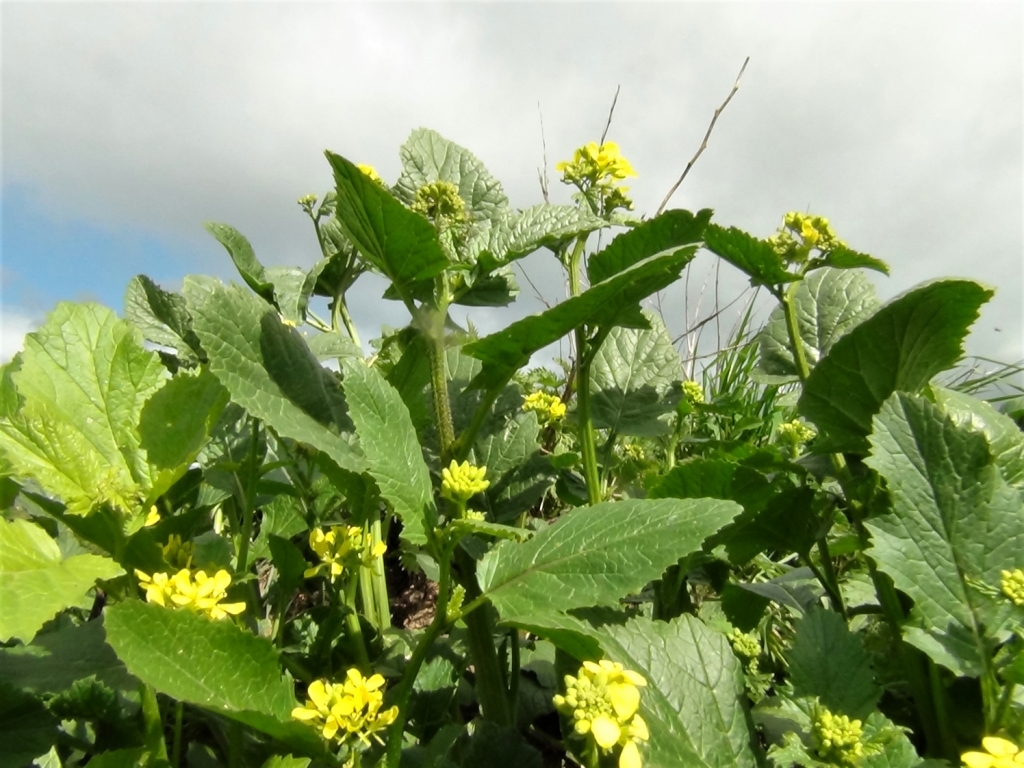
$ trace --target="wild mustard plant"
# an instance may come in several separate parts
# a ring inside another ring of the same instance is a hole
[[[835,714],[823,706],[818,706],[812,720],[811,741],[814,752],[822,761],[841,766],[855,766],[865,753],[863,738],[863,725],[861,721],[841,714]]]
[[[1024,570],[1018,569],[1011,570],[1002,570],[1000,583],[1002,594],[1018,606],[1024,606]]]
[[[245,608],[245,602],[227,603],[223,602],[227,597],[227,590],[233,579],[228,571],[221,569],[211,576],[202,570],[192,571],[184,567],[172,576],[166,573],[157,573],[150,575],[136,569],[135,574],[146,593],[147,602],[152,602],[164,607],[172,607],[190,610],[204,615],[215,620],[242,613]]]
[[[969,768],[1020,768],[1024,763],[1024,752],[1013,742],[1002,737],[988,736],[982,739],[982,751],[968,751],[961,755],[962,763]]]
[[[563,419],[567,409],[560,397],[541,391],[535,391],[524,397],[523,410],[537,413],[539,422],[546,424],[555,423]]]
[[[177,534],[170,534],[167,542],[161,549],[164,560],[167,564],[180,569],[190,568],[194,553],[194,544],[190,541],[183,542],[181,536]]]
[[[362,747],[369,747],[372,740],[383,744],[380,734],[394,722],[398,714],[398,707],[383,708],[383,696],[384,678],[377,673],[365,678],[356,668],[349,668],[342,682],[332,683],[322,679],[312,682],[307,689],[307,700],[304,705],[293,709],[292,717],[316,728],[324,739],[347,745],[352,749],[350,764],[355,762],[355,751]]]
[[[387,551],[387,545],[383,542],[371,543],[365,534],[363,528],[356,526],[336,526],[328,530],[317,528],[311,531],[309,537],[309,545],[321,562],[307,569],[304,573],[304,578],[311,578],[323,573],[333,580],[337,579],[347,572],[360,565],[368,565]]]

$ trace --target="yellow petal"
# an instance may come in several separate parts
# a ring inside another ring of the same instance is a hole
[[[224,603],[219,605],[218,608],[222,611],[229,614],[236,615],[242,613],[246,607],[244,602],[239,602],[235,603]]]
[[[629,741],[624,745],[620,755],[618,764],[620,768],[641,768],[642,763],[639,751],[637,745],[634,741]]]
[[[645,741],[649,740],[649,731],[645,721],[639,714],[635,714],[630,724],[629,728],[631,737],[635,740],[640,740]]]
[[[991,754],[976,751],[974,752],[968,752],[961,755],[962,762],[969,768],[991,768],[995,760]]]
[[[315,719],[319,714],[314,710],[309,709],[305,707],[297,707],[292,710],[291,715],[292,718],[304,721]]]
[[[983,748],[992,755],[999,757],[1013,757],[1018,751],[1017,746],[1011,741],[998,737],[989,736],[982,739],[982,744]]]
[[[621,731],[617,723],[610,718],[604,715],[600,715],[594,718],[590,725],[590,729],[594,736],[595,740],[600,747],[607,749],[616,744],[620,737]]]
[[[640,694],[637,688],[631,684],[615,683],[608,685],[608,695],[616,714],[622,719],[632,717],[636,712],[639,706],[640,700]]]
[[[636,672],[628,670],[624,670],[622,674],[625,679],[632,684],[639,687],[645,687],[647,683],[646,679]]]
[[[323,680],[316,680],[308,686],[307,692],[310,699],[317,708],[327,708],[330,698],[330,690]]]

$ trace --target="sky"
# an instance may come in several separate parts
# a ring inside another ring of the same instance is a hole
[[[295,200],[332,186],[325,148],[374,167],[390,182],[399,175],[398,148],[414,128],[427,126],[473,151],[499,180],[516,208],[542,202],[537,177],[546,155],[554,202],[569,202],[569,189],[558,183],[553,164],[601,135],[616,88],[621,89],[609,134],[640,174],[630,182],[637,213],[652,214],[701,142],[713,112],[728,93],[746,56],[751,57],[738,92],[719,120],[706,150],[672,200],[672,207],[715,209],[715,221],[768,237],[790,209],[826,215],[849,246],[889,262],[893,276],[872,275],[883,300],[939,275],[975,278],[998,289],[968,343],[968,352],[1010,362],[1024,358],[1024,167],[1024,19],[1018,2],[370,3],[55,3],[0,2],[0,361],[8,359],[59,300],[98,301],[122,311],[126,282],[139,272],[174,290],[190,272],[237,279],[225,251],[202,229],[205,221],[227,222],[247,236],[264,264],[310,266],[319,256],[314,233]],[[661,295],[661,307],[673,333],[680,336],[718,303],[725,305],[744,291],[744,278],[704,254],[689,269],[689,279]],[[565,297],[565,282],[551,253],[542,250],[521,264],[540,294],[520,274],[521,298],[511,309],[473,309],[467,316],[485,333]],[[401,305],[382,299],[383,281],[364,275],[349,298],[363,339],[408,319]]]

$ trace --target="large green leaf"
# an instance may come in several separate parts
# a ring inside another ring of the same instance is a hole
[[[493,219],[501,215],[508,207],[508,200],[499,181],[488,172],[481,161],[468,150],[443,137],[432,129],[415,129],[400,150],[403,171],[395,185],[395,192],[407,203],[411,203],[420,187],[436,181],[447,181],[458,187],[460,197],[466,202],[467,208],[474,218]]]
[[[969,583],[973,580],[998,588],[1001,571],[1024,567],[1024,500],[1020,491],[1008,485],[999,472],[984,434],[968,425],[960,425],[923,397],[897,392],[888,399],[874,421],[870,457],[865,461],[885,479],[892,501],[892,509],[867,521],[874,542],[869,553],[900,590],[913,599],[912,624],[905,631],[906,639],[958,674],[977,675],[1001,623],[996,600]]]
[[[848,269],[865,268],[880,272],[888,276],[890,272],[888,265],[884,262],[869,255],[854,251],[844,246],[842,246],[826,253],[819,261],[821,266],[842,269]]]
[[[320,749],[319,738],[313,730],[292,720],[290,713],[297,704],[292,683],[281,671],[278,653],[271,643],[240,628],[229,620],[214,621],[194,612],[170,609],[136,600],[130,600],[106,609],[107,641],[132,674],[158,691],[180,701],[206,708],[251,726],[298,747],[314,751]]]
[[[75,555],[63,561],[57,542],[39,526],[24,520],[7,521],[0,517],[0,594],[4,595],[0,607],[0,643],[16,638],[28,643],[45,622],[67,607],[88,606],[93,600],[87,593],[95,586],[96,579],[111,579],[123,572],[120,566],[110,558],[89,554]]]
[[[1024,490],[1024,433],[1012,419],[998,411],[988,403],[960,392],[933,386],[932,391],[938,404],[956,421],[984,434],[988,442],[996,464],[1004,479],[1019,490]]]
[[[707,248],[748,275],[753,286],[764,285],[772,286],[791,282],[800,278],[786,270],[781,258],[768,242],[754,237],[734,227],[726,229],[714,224],[708,224],[704,231],[705,244]]]
[[[696,255],[693,247],[647,260],[542,313],[519,320],[503,330],[465,346],[463,352],[483,361],[483,368],[474,381],[474,386],[486,389],[501,385],[528,362],[533,353],[557,341],[563,336],[583,324],[599,326],[628,325],[644,328],[646,322],[638,310],[638,302],[675,281],[683,267]]]
[[[0,447],[19,477],[32,479],[46,490],[62,499],[71,512],[84,513],[103,502],[128,512],[137,511],[147,498],[155,498],[168,488],[172,477],[156,477],[141,447],[137,427],[144,404],[166,381],[167,375],[156,353],[144,349],[140,332],[109,309],[97,305],[61,303],[40,329],[26,337],[20,365],[10,369],[10,382],[17,392],[21,408],[0,421]]]
[[[712,215],[711,209],[702,209],[695,215],[685,210],[676,209],[667,211],[653,219],[647,221],[613,239],[609,245],[589,258],[587,268],[589,280],[592,286],[656,254],[701,242],[705,228]]]
[[[106,643],[102,617],[77,626],[67,626],[53,632],[37,635],[30,645],[23,645],[0,650],[0,678],[20,688],[39,694],[55,694],[67,690],[75,682],[92,676],[112,689],[126,691],[136,689],[138,684]]]
[[[296,326],[305,322],[309,299],[313,293],[319,273],[326,265],[327,261],[320,261],[312,270],[308,271],[295,267],[272,267],[267,269],[265,273],[267,279],[273,286],[273,302],[287,323]]]
[[[5,680],[0,679],[0,768],[24,768],[32,763],[34,758],[45,755],[61,734],[58,729],[59,723],[40,699],[14,687]]]
[[[183,360],[190,362],[203,360],[205,356],[198,338],[192,329],[192,322],[183,297],[179,294],[163,290],[155,282],[145,275],[138,275],[129,282],[125,298],[125,317],[139,328],[147,340],[174,349]]]
[[[980,306],[992,296],[992,291],[973,281],[945,279],[924,284],[893,300],[841,338],[811,372],[798,404],[799,412],[815,424],[824,438],[816,447],[822,451],[864,452],[867,448],[867,437],[871,430],[871,420],[887,397],[895,391],[913,392],[921,389],[938,373],[954,365],[963,353],[962,344],[972,323],[977,319]]]
[[[833,711],[863,720],[873,711],[881,693],[880,689],[875,683],[869,657],[859,636],[849,631],[843,618],[835,612],[816,607],[805,614],[798,622],[793,646],[787,657],[794,696],[819,697],[821,703]]]
[[[392,281],[398,288],[436,276],[446,268],[448,261],[438,241],[435,229],[425,218],[405,207],[387,191],[343,157],[329,152],[327,157],[333,169],[337,188],[336,216],[342,229],[364,258]]]
[[[739,506],[729,501],[664,499],[607,502],[569,512],[524,543],[502,542],[487,554],[478,566],[479,584],[506,622],[528,622],[538,614],[596,605],[614,605],[617,600],[642,588],[646,583],[661,576],[666,567],[700,548],[703,540],[727,524],[741,511]]]
[[[436,525],[437,512],[434,504],[431,480],[410,415],[398,392],[376,370],[369,367],[361,360],[350,358],[341,361],[344,378],[344,391],[363,452],[369,466],[367,471],[376,483],[382,498],[389,502],[403,523],[403,535],[411,544],[422,545],[427,541],[426,532]]]
[[[194,318],[195,328],[209,356],[209,369],[229,391],[233,401],[264,421],[281,435],[310,445],[325,453],[341,467],[358,472],[366,465],[351,443],[351,423],[348,418],[339,382],[333,373],[321,367],[296,330],[283,324],[275,310],[260,299],[235,286],[225,287],[218,281],[207,278],[188,277],[183,290]]]
[[[591,417],[596,428],[613,430],[620,435],[649,436],[664,434],[670,430],[670,419],[680,398],[679,382],[682,376],[680,357],[660,317],[652,312],[644,312],[651,329],[613,328],[597,352],[591,365]]]
[[[812,273],[802,281],[796,290],[793,304],[807,362],[813,368],[842,336],[869,317],[879,306],[874,287],[860,270],[823,269]],[[783,308],[780,304],[772,312],[760,336],[760,366],[765,372],[773,375],[796,376],[797,372],[794,362]]]
[[[167,472],[174,481],[181,477],[206,443],[229,399],[228,392],[208,369],[197,374],[180,373],[151,397],[143,409],[139,424],[142,447],[146,450],[150,464],[162,472]]]
[[[542,247],[554,248],[569,238],[610,226],[607,221],[578,206],[539,204],[518,212],[509,211],[504,216],[478,228],[466,247],[471,260],[477,260],[490,271],[499,265],[524,257]]]
[[[676,768],[680,766],[704,766],[717,768],[754,767],[757,763],[753,747],[753,726],[747,708],[743,669],[724,635],[709,628],[696,617],[685,614],[669,622],[653,621],[639,616],[623,625],[607,625],[591,632],[601,645],[607,658],[643,675],[649,684],[641,690],[640,712],[650,730],[650,740],[642,747],[643,765],[652,768]]]
[[[555,474],[549,458],[541,453],[540,429],[535,412],[521,413],[510,419],[501,430],[491,432],[478,439],[475,451],[477,461],[486,468],[490,486],[483,496],[489,517],[496,522],[508,522],[535,505],[555,480]]]

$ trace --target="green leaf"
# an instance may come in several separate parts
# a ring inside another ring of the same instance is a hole
[[[23,768],[35,758],[46,754],[49,748],[57,741],[59,724],[40,700],[10,685],[6,680],[0,679],[0,768]]]
[[[295,329],[284,326],[274,308],[236,286],[226,287],[214,280],[190,277],[185,280],[184,292],[194,318],[195,328],[209,356],[209,369],[231,393],[231,399],[254,416],[263,420],[282,436],[303,442],[325,453],[342,468],[358,472],[366,465],[350,442],[351,425],[337,378],[319,364]]]
[[[320,741],[315,731],[291,719],[291,711],[297,705],[291,681],[282,675],[278,654],[270,642],[241,629],[229,620],[213,621],[191,611],[170,609],[136,600],[129,600],[106,609],[107,640],[132,674],[158,691],[180,701],[206,708],[251,726],[302,749],[320,750]]]
[[[313,292],[316,283],[317,273],[315,269],[309,272],[296,267],[273,267],[267,269],[265,273],[266,279],[273,285],[273,303],[277,306],[286,322],[294,326],[300,325],[305,322],[309,299]]]
[[[980,306],[992,296],[992,291],[973,281],[946,279],[924,284],[891,301],[840,339],[817,365],[806,382],[798,406],[800,413],[814,423],[821,434],[816,449],[820,452],[865,452],[872,421],[886,399],[895,391],[914,392],[920,390],[938,373],[954,365],[963,353],[962,344],[970,326],[977,319]]]
[[[545,763],[540,753],[527,743],[517,729],[510,727],[503,727],[487,721],[480,721],[474,732],[462,764],[466,768],[473,766],[487,766],[487,768],[542,768]]]
[[[266,270],[256,257],[249,241],[239,232],[229,225],[213,222],[206,222],[205,227],[209,233],[221,243],[228,252],[239,274],[250,288],[258,295],[270,303],[274,297],[274,287],[267,277]]]
[[[548,457],[541,453],[540,430],[536,413],[518,413],[508,420],[504,428],[485,435],[476,442],[475,453],[479,465],[487,467],[487,479],[491,483],[484,495],[485,510],[494,521],[509,521],[535,505],[557,478]]]
[[[796,290],[793,304],[807,362],[813,368],[841,337],[873,314],[879,305],[874,288],[861,271],[844,271],[832,269],[823,269],[812,273],[802,281]],[[780,304],[772,312],[760,336],[760,368],[769,375],[796,376],[797,372],[794,362],[783,308]]]
[[[125,317],[139,328],[148,341],[175,349],[180,357],[187,362],[198,362],[206,359],[198,338],[192,328],[192,321],[183,297],[179,294],[163,290],[146,275],[138,275],[129,282],[125,299]]]
[[[93,599],[86,595],[94,586],[97,579],[110,579],[123,573],[121,567],[109,558],[88,554],[76,555],[63,561],[57,543],[40,527],[24,520],[7,521],[0,517],[0,593],[4,596],[0,611],[0,643],[15,638],[28,643],[45,622],[66,608],[73,606],[89,606]]]
[[[587,324],[598,326],[627,325],[643,328],[645,321],[637,310],[639,301],[674,282],[683,268],[695,255],[695,248],[687,248],[676,252],[647,260],[542,313],[515,322],[502,331],[466,345],[462,351],[483,361],[483,368],[473,383],[474,387],[489,389],[503,384],[519,369],[528,363],[533,353],[555,342],[580,325]]]
[[[609,245],[589,258],[587,267],[589,283],[593,285],[623,271],[649,257],[685,246],[700,243],[703,238],[704,231],[713,213],[711,209],[702,209],[695,215],[686,210],[677,209],[667,211],[614,238]]]
[[[307,346],[317,359],[321,361],[346,357],[362,357],[362,352],[350,338],[333,333],[318,333],[305,339]]]
[[[468,150],[446,139],[432,129],[415,129],[400,150],[403,171],[395,185],[395,191],[404,202],[411,203],[420,187],[436,181],[448,181],[458,187],[460,197],[465,201],[469,212],[476,218],[491,219],[499,217],[508,207],[508,200],[499,181],[488,172],[480,160]]]
[[[1001,571],[1024,567],[1024,499],[1021,492],[1006,484],[995,465],[985,435],[953,420],[925,398],[897,392],[888,399],[874,421],[870,457],[864,460],[884,478],[893,502],[891,510],[866,521],[874,542],[868,553],[899,589],[913,599],[912,624],[904,633],[907,640],[959,675],[978,675],[990,650],[989,644],[1007,618],[1001,615],[999,600],[970,585],[972,580],[998,588]]]
[[[400,288],[420,280],[426,280],[439,274],[448,266],[448,261],[438,241],[435,229],[425,218],[405,207],[387,191],[343,157],[329,152],[327,157],[333,169],[337,188],[337,216],[340,226],[362,256]]]
[[[644,315],[650,324],[650,329],[613,328],[597,351],[591,366],[591,416],[595,428],[612,430],[621,435],[650,437],[667,433],[670,428],[670,419],[680,398],[679,380],[682,376],[682,367],[679,355],[660,317],[654,313],[645,311]]]
[[[146,765],[146,748],[138,747],[104,752],[96,755],[90,759],[89,765],[98,768],[136,768],[141,765]]]
[[[168,475],[161,478],[161,487],[169,487],[183,475],[206,443],[229,399],[228,393],[213,374],[205,370],[195,375],[180,373],[152,396],[143,409],[139,425],[142,448],[146,450],[150,465]]]
[[[863,720],[873,711],[882,692],[875,683],[870,661],[859,636],[849,631],[843,618],[837,613],[818,607],[809,611],[798,621],[793,646],[787,657],[793,696],[819,697],[822,704],[832,711]]]
[[[1024,490],[1024,433],[1011,418],[999,412],[988,403],[960,392],[933,386],[932,390],[938,405],[959,424],[967,426],[974,431],[982,432],[988,442],[996,464],[1006,482],[1020,490]]]
[[[599,641],[608,659],[644,676],[649,684],[641,690],[640,713],[650,729],[650,739],[641,749],[644,766],[651,768],[676,768],[680,766],[704,766],[719,768],[738,766],[752,768],[758,764],[753,749],[753,726],[747,708],[743,669],[724,635],[709,628],[696,617],[685,614],[669,622],[653,621],[638,616],[621,626],[611,625],[592,631],[592,636]]]
[[[610,226],[608,222],[586,210],[568,205],[539,204],[518,212],[509,212],[502,218],[496,219],[487,226],[478,229],[466,247],[471,259],[479,262],[489,272],[497,267],[526,256],[542,247],[556,248],[567,239]]]
[[[377,484],[381,497],[387,501],[402,521],[404,538],[412,544],[421,546],[427,542],[427,532],[436,525],[437,517],[429,471],[424,461],[418,438],[409,413],[398,392],[374,369],[367,366],[360,360],[346,359],[342,361],[345,394],[363,453],[369,465],[368,472]]]
[[[607,502],[569,512],[524,543],[501,542],[482,559],[477,570],[482,590],[498,610],[504,622],[527,622],[535,614],[596,605],[614,605],[619,599],[642,588],[648,582],[659,577],[667,566],[699,549],[704,539],[730,522],[739,512],[741,507],[728,501],[667,499]]]
[[[17,646],[0,650],[0,678],[20,688],[39,694],[59,693],[69,688],[75,681],[92,676],[116,690],[134,690],[138,683],[129,673],[110,647],[106,644],[102,618],[76,626],[70,626],[36,636],[31,645]]]
[[[845,247],[839,247],[829,252],[820,260],[821,266],[842,269],[848,269],[865,268],[880,272],[888,276],[890,272],[888,265],[884,262],[869,255],[857,252]]]
[[[11,367],[8,393],[21,399],[19,410],[0,421],[0,447],[18,477],[33,479],[47,491],[63,500],[71,512],[86,513],[99,504],[109,504],[126,512],[136,512],[147,498],[155,498],[168,489],[167,477],[156,478],[142,451],[137,426],[144,403],[166,382],[166,372],[157,354],[143,349],[140,331],[99,305],[61,303],[40,329],[26,337],[19,370]]]
[[[786,270],[781,258],[768,242],[756,238],[734,227],[726,229],[714,224],[708,224],[704,231],[705,244],[707,248],[748,275],[752,286],[764,285],[773,286],[795,281],[801,278]]]

